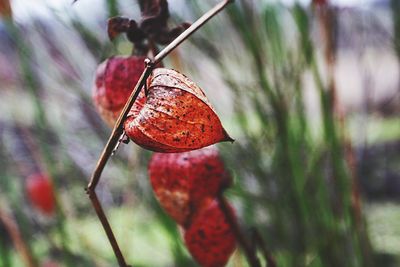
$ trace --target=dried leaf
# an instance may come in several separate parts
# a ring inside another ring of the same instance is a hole
[[[117,16],[119,17],[113,17],[109,19],[108,20],[107,30],[108,34],[110,40],[112,40],[116,37],[121,33],[127,32],[129,28],[130,24],[130,20],[129,18],[121,17]]]
[[[154,69],[152,76],[148,80],[148,93],[146,102],[138,116],[130,115],[125,122],[124,127],[127,134],[133,141],[144,148],[158,152],[183,152],[201,148],[222,141],[233,141],[222,127],[220,120],[211,106],[202,90],[193,82],[183,75],[176,71],[162,68]]]
[[[167,27],[167,21],[170,15],[169,12],[168,4],[167,0],[140,0],[139,2],[141,10],[142,19],[141,24],[141,29],[159,29]]]
[[[154,191],[158,199],[162,206],[173,219],[183,226],[188,225],[191,216],[197,209],[205,198],[210,197],[216,197],[219,192],[230,184],[230,176],[226,171],[223,163],[215,146],[211,146],[202,149],[180,153],[154,153],[149,163],[149,174],[151,183]]]
[[[93,90],[93,99],[96,107],[102,118],[106,121],[108,125],[112,127],[117,119],[134,87],[139,79],[144,69],[144,57],[135,57],[137,56],[124,57],[118,56],[120,57],[111,57],[98,66],[96,74],[95,83]],[[143,106],[145,99],[144,93],[142,92],[134,104],[131,111],[132,114],[136,115]]]
[[[184,237],[186,246],[194,258],[204,267],[216,267],[225,266],[230,256],[236,248],[236,239],[228,221],[227,221],[216,200],[209,199],[194,217],[192,223],[185,232]],[[233,214],[233,210],[231,207],[231,211]]]

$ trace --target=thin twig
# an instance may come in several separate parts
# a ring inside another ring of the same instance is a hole
[[[151,73],[153,66],[148,59],[146,62],[147,65],[134,89],[127,102],[124,108],[120,114],[115,125],[106,145],[102,152],[91,178],[87,189],[90,190],[94,189],[98,183],[103,170],[117,143],[123,133],[123,123],[127,116],[130,110],[138,96],[142,87]]]
[[[236,219],[232,213],[227,202],[221,192],[218,196],[218,202],[222,212],[224,213],[226,219],[230,225],[235,236],[237,241],[243,250],[248,261],[251,267],[261,267],[261,264],[256,254],[255,246],[252,246],[242,231]]]
[[[91,178],[87,188],[87,192],[98,217],[105,231],[118,262],[121,267],[127,267],[127,265],[117,242],[114,234],[109,223],[96,194],[95,189],[100,179],[102,172],[118,141],[123,133],[123,122],[127,116],[134,102],[137,98],[144,84],[151,73],[153,66],[148,59],[146,62],[147,65],[128,100],[115,125],[111,135],[102,153]]]
[[[105,166],[120,138],[124,133],[123,128],[123,124],[130,110],[151,73],[154,67],[159,63],[172,51],[214,16],[229,4],[233,2],[233,0],[224,0],[209,11],[200,18],[181,34],[158,54],[153,60],[147,59],[145,61],[146,66],[134,89],[131,94],[118,118],[116,123],[106,145],[103,150],[92,175],[86,191],[89,196],[96,211],[98,217],[105,231],[120,266],[123,267],[127,267],[125,260],[122,254],[110,225],[98,199],[95,189],[99,182],[103,170]],[[253,265],[258,267],[260,265]]]
[[[154,64],[158,63],[162,60],[173,50],[180,44],[184,41],[198,29],[204,25],[205,23],[222,10],[229,4],[234,2],[234,0],[225,0],[214,7],[205,14],[195,22],[166,47],[154,58]]]
[[[257,245],[260,249],[264,256],[267,262],[267,267],[275,267],[277,266],[276,261],[272,255],[267,248],[263,238],[257,228],[253,227],[255,228],[252,228],[252,239],[255,245]]]
[[[19,229],[17,224],[16,224],[15,220],[10,214],[6,214],[0,210],[0,222],[3,224],[9,235],[12,240],[13,244],[15,248],[21,256],[27,267],[37,267],[37,263],[36,265],[34,258],[32,256],[28,247],[24,241],[22,237]]]

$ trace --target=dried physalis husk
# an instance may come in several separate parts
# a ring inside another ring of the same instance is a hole
[[[187,77],[174,70],[162,68],[158,68],[153,71],[147,82],[147,88],[148,92],[145,104],[138,114],[130,114],[124,124],[124,127],[127,134],[134,142],[143,147],[150,150],[160,152],[183,152],[201,148],[222,141],[233,141],[226,132],[214,110],[201,89]]]
[[[232,228],[225,215],[222,211],[217,200],[213,199],[206,199],[203,203],[203,205],[196,213],[193,218],[189,227],[185,229],[184,237],[186,246],[191,254],[202,267],[220,267],[225,266],[236,247],[236,239]],[[229,210],[236,220],[233,208],[228,204]]]
[[[217,150],[216,146],[210,146],[202,149],[179,153],[154,153],[149,163],[149,177],[155,194],[161,205],[165,210],[176,222],[185,227],[190,223],[190,218],[200,206],[203,200],[208,197],[214,198],[224,189],[230,185],[231,179],[229,174],[226,170]]]

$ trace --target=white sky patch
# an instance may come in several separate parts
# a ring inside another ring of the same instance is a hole
[[[18,21],[26,22],[33,18],[41,18],[45,19],[54,17],[54,14],[61,17],[66,16],[66,17],[77,16],[83,20],[87,21],[93,20],[92,18],[97,16],[97,14],[104,14],[105,10],[105,0],[80,0],[73,4],[72,5],[72,0],[29,0],[31,1],[23,0],[11,0],[12,9],[14,18]]]
[[[105,0],[80,0],[76,3],[72,5],[72,0],[29,0],[31,1],[23,0],[12,0],[12,6],[15,19],[19,21],[26,21],[33,17],[42,17],[40,18],[52,17],[52,12],[57,12],[60,16],[64,13],[69,13],[77,15],[78,17],[90,20],[90,16],[94,16],[98,12],[104,15],[105,9]],[[377,0],[331,0],[331,3],[341,6],[357,6],[362,7],[367,6]],[[310,0],[267,0],[267,2],[281,2],[288,5],[298,2],[306,5],[310,3]],[[201,0],[186,0],[189,1],[203,1]],[[175,2],[183,2],[174,0]],[[129,1],[133,0],[126,0]]]

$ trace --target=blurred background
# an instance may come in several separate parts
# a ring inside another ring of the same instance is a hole
[[[236,141],[232,144],[219,144],[225,163],[234,178],[234,186],[225,193],[233,204],[246,234],[254,227],[259,230],[278,266],[363,266],[400,267],[400,4],[399,0],[307,1],[237,0],[212,20],[166,59],[164,64],[186,74],[204,90],[228,132]],[[129,55],[132,45],[123,37],[113,42],[108,40],[106,28],[108,18],[117,14],[139,20],[140,10],[136,0],[80,0],[73,4],[68,0],[0,0],[0,266],[86,266],[116,266],[114,255],[84,189],[111,131],[96,113],[91,97],[95,71],[99,63],[113,55]],[[147,174],[147,163],[151,153],[131,143],[121,147],[108,163],[97,191],[128,262],[134,266],[198,266],[191,258],[181,240],[180,231],[155,200]],[[216,4],[217,0],[197,1],[170,0],[171,25],[194,20]],[[236,251],[227,266],[248,266],[242,252]],[[41,184],[33,189],[32,182]],[[51,195],[51,190],[55,195],[54,204]]]

